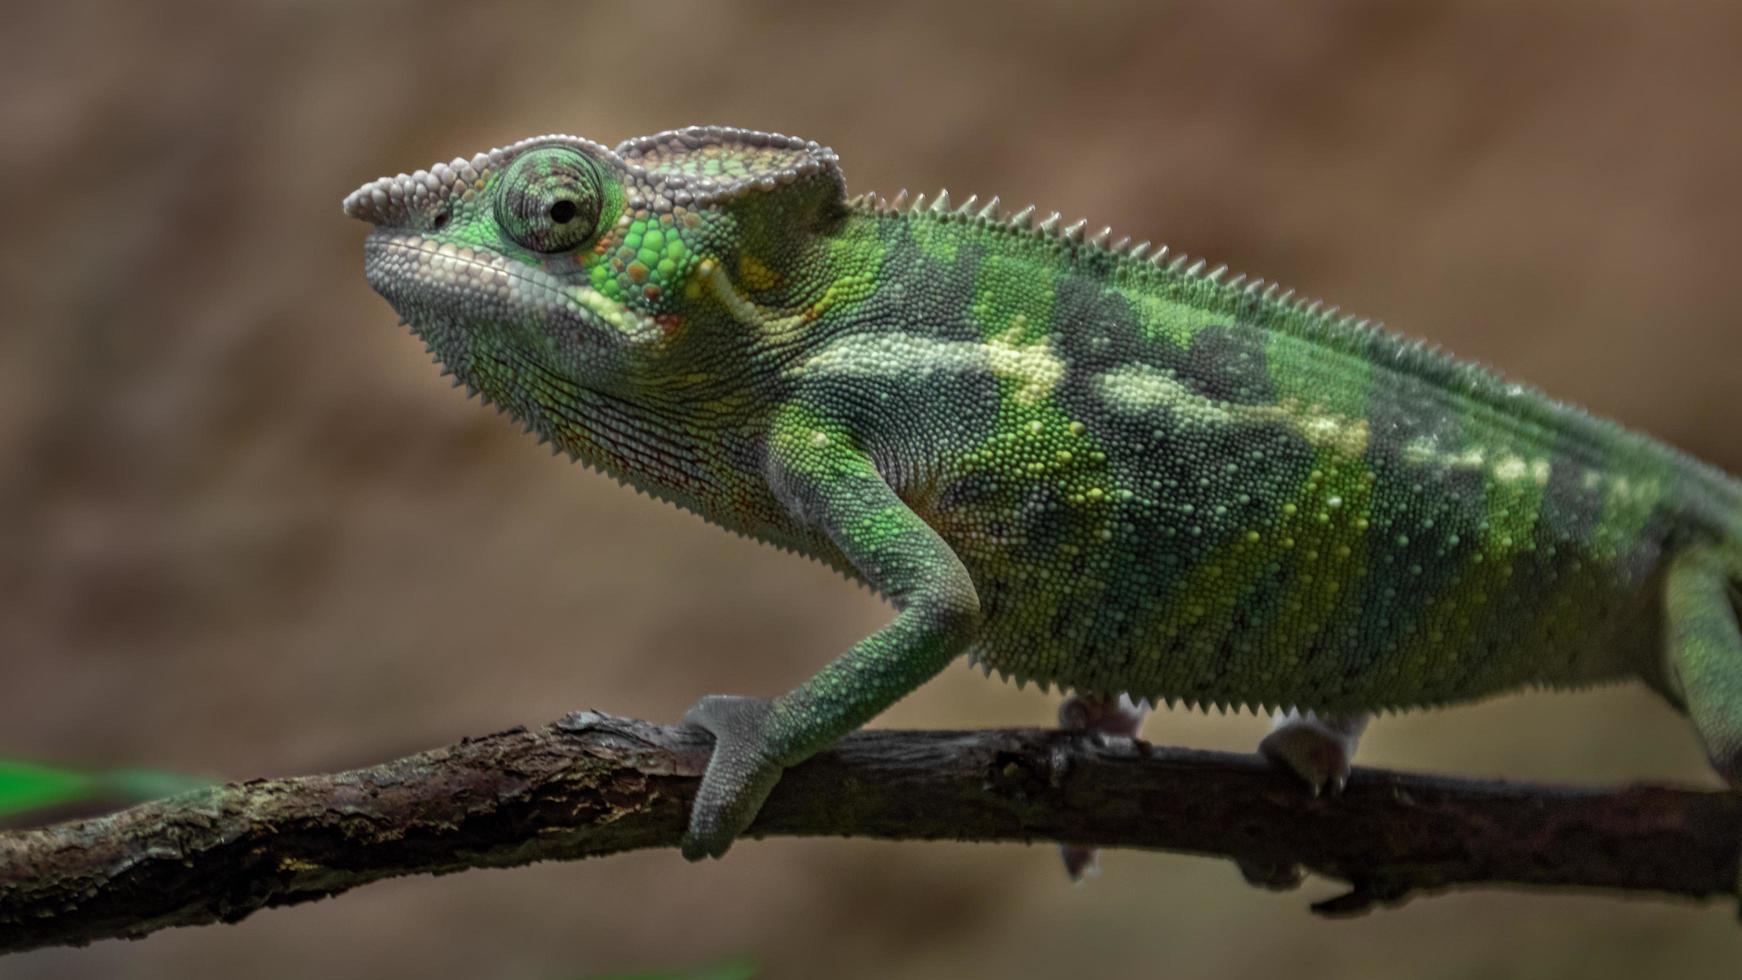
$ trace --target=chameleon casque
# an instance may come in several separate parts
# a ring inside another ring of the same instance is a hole
[[[574,458],[734,531],[816,558],[875,589],[899,610],[892,621],[779,698],[703,697],[685,718],[716,737],[683,848],[687,857],[719,856],[749,823],[783,771],[869,720],[964,653],[989,671],[1074,693],[1061,716],[1077,727],[1134,732],[1141,701],[1250,706],[1278,716],[1264,749],[1318,787],[1340,781],[1368,713],[1469,700],[1510,689],[1640,678],[1691,718],[1717,771],[1742,784],[1742,483],[1667,446],[1365,322],[1168,252],[974,200],[848,197],[835,153],[811,141],[728,128],[689,128],[606,146],[552,135],[364,185],[344,200],[344,212],[375,225],[365,244],[366,276],[456,379]]]

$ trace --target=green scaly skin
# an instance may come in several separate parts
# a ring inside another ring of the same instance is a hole
[[[717,736],[685,845],[687,856],[720,855],[751,819],[782,771],[864,723],[964,653],[999,674],[1086,694],[1345,714],[1442,704],[1532,685],[1569,686],[1640,677],[1689,714],[1721,774],[1742,779],[1742,653],[1734,602],[1742,570],[1742,485],[1669,447],[1369,325],[1180,259],[996,208],[847,197],[834,153],[809,141],[729,129],[696,128],[605,146],[552,136],[366,185],[345,200],[346,212],[376,225],[365,246],[367,277],[458,380],[579,460],[731,529],[825,561],[888,597],[899,614],[792,692],[770,700],[704,697],[687,717]]]

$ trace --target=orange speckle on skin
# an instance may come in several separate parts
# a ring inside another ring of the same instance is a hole
[[[644,294],[647,299],[652,300],[657,300],[661,294],[661,288],[656,284],[649,284],[644,289]]]
[[[646,279],[648,272],[647,267],[638,261],[629,263],[625,271],[632,282],[639,283]]]

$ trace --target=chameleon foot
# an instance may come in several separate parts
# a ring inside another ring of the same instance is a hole
[[[1099,735],[1135,738],[1147,714],[1147,702],[1135,702],[1125,694],[1114,698],[1073,695],[1060,704],[1058,715],[1061,730],[1091,732]],[[1080,882],[1084,878],[1098,873],[1098,849],[1089,845],[1062,842],[1060,852],[1065,868],[1072,881]]]
[[[734,840],[748,826],[783,773],[783,767],[767,756],[767,731],[771,710],[770,702],[764,699],[712,694],[701,699],[686,713],[683,723],[710,731],[716,744],[692,808],[689,825],[681,844],[682,855],[690,861],[722,856]]]
[[[1328,787],[1334,792],[1342,789],[1350,770],[1350,763],[1361,735],[1370,719],[1368,715],[1322,715],[1292,710],[1276,713],[1273,729],[1260,743],[1259,752],[1272,762],[1290,770],[1306,782],[1315,796]]]

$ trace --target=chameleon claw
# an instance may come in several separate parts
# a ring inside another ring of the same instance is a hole
[[[783,773],[783,767],[767,757],[768,725],[772,712],[770,701],[763,699],[712,694],[699,700],[684,716],[684,724],[706,730],[715,737],[715,746],[692,806],[690,821],[679,848],[684,858],[691,861],[722,857],[737,837],[746,829]]]
[[[1321,716],[1311,712],[1290,711],[1278,714],[1272,730],[1260,743],[1258,752],[1274,764],[1295,774],[1305,783],[1315,799],[1327,790],[1333,795],[1341,792],[1347,780],[1354,751],[1367,722],[1367,716]]]
[[[1060,847],[1060,855],[1067,874],[1073,883],[1080,884],[1087,878],[1099,876],[1100,870],[1098,859],[1098,849],[1089,845],[1062,843]]]

